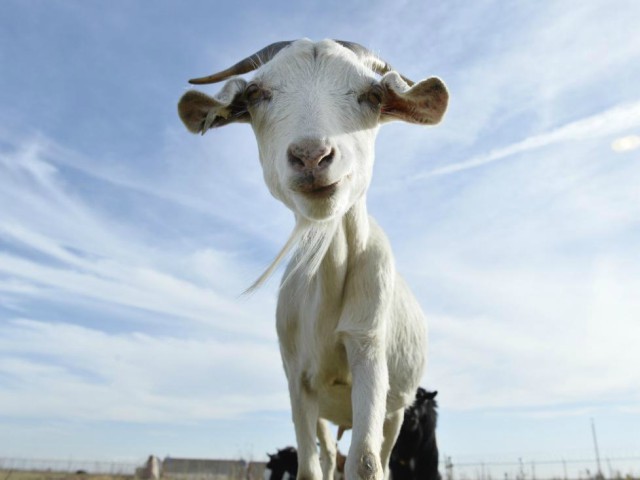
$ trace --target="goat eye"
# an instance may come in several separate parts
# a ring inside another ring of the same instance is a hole
[[[383,93],[381,89],[377,88],[372,88],[360,96],[359,101],[366,101],[371,107],[377,108],[381,106],[383,99]]]
[[[380,92],[374,91],[370,91],[367,97],[367,101],[372,105],[377,107],[381,105],[382,101],[382,96]]]
[[[264,96],[263,91],[257,84],[251,84],[246,87],[245,93],[245,97],[249,103],[255,103],[261,100]]]

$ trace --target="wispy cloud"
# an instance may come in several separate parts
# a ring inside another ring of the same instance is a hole
[[[79,189],[75,174],[86,169],[90,160],[43,137],[19,140],[4,138],[0,156],[0,204],[10,207],[0,209],[0,387],[3,391],[0,410],[14,421],[36,419],[63,422],[117,422],[176,425],[243,417],[259,411],[287,411],[288,398],[273,326],[275,282],[245,301],[239,297],[261,265],[244,257],[247,247],[229,248],[229,242],[196,237],[185,243],[179,238],[156,243],[154,235],[163,235],[162,227],[138,223],[134,217],[103,209],[95,200],[104,190],[122,193],[134,190],[156,208],[163,209],[153,188],[122,181],[107,168],[90,176],[95,190]],[[203,214],[195,194],[193,204],[171,198],[171,189],[163,200]],[[246,229],[229,235],[247,235]]]
[[[4,389],[0,404],[3,414],[16,418],[54,418],[70,420],[119,421],[146,423],[185,423],[237,416],[255,410],[255,398],[259,397],[261,410],[285,410],[288,402],[284,380],[279,371],[279,353],[272,345],[247,341],[218,341],[212,337],[199,339],[158,336],[134,332],[114,334],[70,324],[47,323],[16,318],[0,326],[0,372]]]
[[[431,385],[447,384],[447,390],[442,393],[444,402],[451,408],[527,408],[534,412],[547,406],[573,405],[588,401],[595,405],[613,402],[640,402],[640,371],[635,367],[640,361],[635,342],[640,336],[640,328],[636,320],[640,314],[640,304],[633,292],[640,287],[638,269],[614,262],[602,261],[585,275],[549,266],[535,269],[529,265],[521,269],[494,267],[493,271],[449,261],[435,262],[432,258],[431,266],[441,272],[438,281],[457,294],[464,303],[450,309],[460,311],[458,316],[444,316],[426,305],[431,329],[431,366],[424,380]]]
[[[167,128],[163,140],[164,146],[150,156],[138,162],[112,158],[104,153],[87,155],[62,145],[37,131],[27,134],[10,129],[0,129],[0,144],[5,144],[3,155],[6,167],[16,178],[28,171],[32,173],[42,170],[37,176],[43,182],[53,183],[51,193],[62,188],[62,184],[54,185],[62,176],[60,170],[64,169],[68,175],[80,173],[100,185],[101,190],[109,188],[123,195],[131,193],[139,194],[152,203],[166,202],[186,211],[191,211],[209,222],[224,223],[226,227],[254,240],[278,245],[280,235],[285,237],[290,218],[284,212],[273,219],[265,217],[256,207],[270,197],[262,184],[261,171],[257,159],[257,149],[248,127],[245,131],[231,130],[223,138],[215,131],[204,139],[187,135],[183,129]]]
[[[80,195],[70,193],[65,185],[65,178],[58,169],[40,158],[37,143],[14,154],[5,152],[0,159],[3,180],[0,202],[11,207],[0,212],[0,237],[10,249],[0,254],[0,271],[4,277],[2,295],[27,301],[47,300],[72,304],[79,298],[85,297],[106,304],[113,304],[172,316],[176,319],[194,321],[225,331],[241,332],[270,339],[274,337],[270,321],[255,322],[251,306],[243,306],[236,300],[253,273],[238,261],[238,252],[220,251],[202,243],[193,250],[166,250],[152,244],[145,232],[126,222],[119,222],[90,207]],[[270,302],[266,292],[255,303]]]
[[[515,143],[457,163],[440,167],[425,172],[417,173],[406,182],[410,183],[420,181],[433,176],[452,174],[479,167],[517,155],[559,143],[606,137],[618,133],[627,131],[632,128],[640,126],[640,101],[626,105],[618,106],[595,115],[570,123],[546,133],[535,135]]]

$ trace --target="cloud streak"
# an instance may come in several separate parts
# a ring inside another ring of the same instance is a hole
[[[549,132],[532,136],[526,139],[455,164],[447,165],[417,174],[410,179],[411,183],[435,176],[453,174],[471,169],[476,168],[520,154],[560,143],[605,137],[640,126],[640,101],[626,105],[618,106],[600,113],[565,125]]]

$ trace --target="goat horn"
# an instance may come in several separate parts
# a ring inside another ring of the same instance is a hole
[[[255,70],[268,62],[281,50],[293,42],[291,41],[281,41],[269,45],[250,56],[242,60],[226,70],[204,77],[188,80],[192,84],[205,84],[216,83],[226,79],[232,76],[239,75]]]
[[[383,75],[393,70],[391,66],[368,49],[360,44],[354,42],[335,40],[335,42],[354,52],[360,59],[371,62],[371,67],[374,72]],[[414,82],[402,75],[399,76],[410,86],[414,86]]]

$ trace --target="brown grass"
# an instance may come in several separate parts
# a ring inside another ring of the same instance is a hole
[[[133,480],[135,477],[131,475],[116,475],[94,474],[79,474],[60,472],[45,471],[41,472],[33,471],[9,470],[0,470],[0,480]]]

